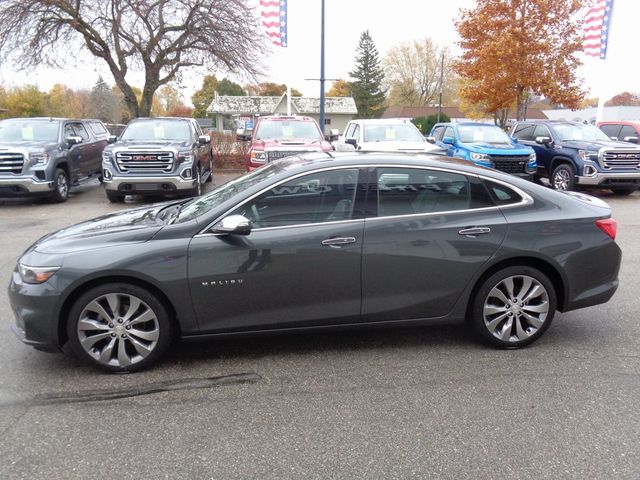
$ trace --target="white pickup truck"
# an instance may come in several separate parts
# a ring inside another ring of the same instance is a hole
[[[374,152],[440,153],[444,152],[441,148],[427,141],[413,123],[409,121],[393,119],[362,119],[351,121],[347,124],[342,141],[347,145],[353,146],[357,151]]]

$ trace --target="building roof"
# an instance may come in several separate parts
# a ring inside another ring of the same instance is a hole
[[[438,111],[438,107],[412,107],[394,106],[387,109],[382,116],[382,118],[406,118],[427,117],[431,115],[437,115]],[[461,118],[468,118],[467,115],[456,107],[443,107],[441,112],[452,119]],[[534,108],[527,108],[527,119],[547,119],[547,117],[542,110]]]
[[[279,97],[273,96],[221,96],[216,93],[212,102],[208,108],[206,113],[213,114],[253,114],[266,115],[275,113],[277,108],[286,101],[286,93]],[[352,97],[325,97],[325,113],[330,114],[348,114],[353,115],[357,114],[357,109],[354,101]],[[320,110],[320,99],[317,97],[291,97],[292,112],[302,115],[309,114],[318,114]]]

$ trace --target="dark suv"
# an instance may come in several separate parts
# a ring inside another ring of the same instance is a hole
[[[66,202],[71,187],[100,176],[101,172],[102,151],[107,143],[108,131],[100,120],[83,120],[52,118],[17,118],[0,121],[0,196],[38,195],[49,197],[53,202]]]
[[[538,168],[537,177],[548,177],[552,187],[559,190],[573,190],[578,186],[584,188],[602,188],[612,190],[615,194],[626,195],[633,193],[640,185],[640,147],[624,142],[614,141],[594,125],[565,121],[522,121],[514,123],[510,135],[521,143],[532,147],[536,153]]]
[[[200,196],[202,189],[202,183],[213,181],[213,161],[210,137],[204,134],[196,121],[190,118],[136,118],[129,123],[119,138],[109,136],[109,144],[102,154],[103,177],[107,197],[112,202],[122,202],[127,194],[149,195],[168,194],[186,194],[192,196]]]

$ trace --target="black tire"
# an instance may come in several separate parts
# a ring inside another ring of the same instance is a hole
[[[557,190],[566,191],[573,191],[575,188],[575,169],[569,164],[563,163],[556,166],[553,171],[549,180],[551,187]]]
[[[57,168],[54,173],[53,186],[53,191],[50,199],[54,202],[59,203],[65,202],[68,198],[70,185],[69,184],[69,177],[65,170],[61,168]]]
[[[515,266],[506,268],[495,273],[482,282],[472,302],[472,320],[475,329],[484,342],[500,348],[517,348],[530,344],[539,338],[549,327],[555,314],[557,298],[554,286],[546,275],[533,267],[523,266]],[[514,298],[507,298],[509,283]]]
[[[193,197],[199,197],[202,193],[202,180],[201,182],[202,176],[201,167],[198,165],[195,170],[196,174],[196,183],[193,189],[190,191],[188,196]]]
[[[210,173],[206,180],[206,183],[210,183],[213,182],[213,159],[210,159],[209,162],[209,171]]]
[[[112,203],[120,203],[124,202],[125,195],[116,192],[110,191],[106,191],[106,195],[108,200]]]
[[[110,283],[93,288],[81,295],[74,303],[69,313],[66,327],[71,349],[76,356],[97,368],[110,372],[131,372],[143,370],[156,363],[166,351],[172,340],[172,325],[166,308],[158,298],[142,287],[125,283]]]
[[[632,186],[634,187],[617,187],[611,188],[611,192],[612,191],[614,195],[621,196],[625,196],[629,195],[633,193],[637,190],[638,187]]]

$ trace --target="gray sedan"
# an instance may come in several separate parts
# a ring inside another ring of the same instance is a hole
[[[57,351],[67,342],[75,353],[97,367],[110,371],[138,371],[156,362],[175,339],[192,340],[218,336],[321,329],[424,324],[436,320],[468,320],[483,341],[494,346],[511,348],[528,345],[545,333],[557,310],[562,312],[607,302],[617,289],[621,252],[615,242],[616,224],[606,203],[590,196],[569,192],[559,192],[492,170],[469,166],[467,162],[398,154],[319,153],[279,160],[225,185],[200,198],[172,202],[125,211],[72,226],[41,238],[20,257],[8,291],[16,319],[15,332],[23,342],[42,350]]]

